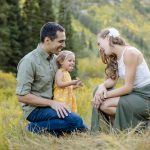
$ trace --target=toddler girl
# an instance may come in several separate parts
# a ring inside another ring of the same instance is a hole
[[[73,52],[66,50],[60,52],[57,58],[57,62],[60,68],[57,71],[55,76],[54,93],[54,99],[58,101],[63,102],[69,107],[72,112],[77,112],[77,107],[75,93],[74,95],[73,89],[81,86],[82,84],[81,79],[71,80],[70,72],[74,69],[75,63],[75,54]]]

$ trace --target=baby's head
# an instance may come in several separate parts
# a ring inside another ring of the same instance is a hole
[[[56,60],[58,64],[60,67],[61,68],[62,68],[67,71],[69,71],[69,72],[73,70],[75,65],[75,54],[73,52],[66,50],[61,51],[58,55],[57,60]]]

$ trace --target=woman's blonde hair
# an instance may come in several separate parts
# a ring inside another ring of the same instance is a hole
[[[107,56],[104,52],[104,50],[102,49],[100,49],[100,55],[103,63],[107,65],[105,69],[106,78],[110,78],[114,80],[118,78],[118,70],[117,55],[113,53],[113,54]],[[127,45],[124,39],[121,37],[120,36],[119,32],[117,30],[113,28],[105,28],[107,29],[103,29],[98,35],[98,37],[105,39],[107,37],[109,37],[109,45],[112,47],[114,47],[114,45],[119,45],[123,46]],[[116,31],[113,33],[110,32],[113,31],[109,29],[113,29]]]
[[[57,58],[56,61],[58,64],[60,68],[61,64],[61,63],[65,62],[63,61],[68,58],[68,56],[72,55],[76,55],[71,51],[67,50],[64,50],[59,53]]]

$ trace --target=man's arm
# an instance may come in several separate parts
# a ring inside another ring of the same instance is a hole
[[[26,94],[28,95],[21,96],[17,95],[19,102],[20,102],[33,106],[37,106],[44,107],[48,106],[54,109],[57,113],[59,118],[65,118],[63,117],[68,116],[68,111],[69,113],[71,112],[66,106],[64,103],[58,102],[54,100],[51,100],[39,97],[32,94]]]
[[[21,102],[29,105],[38,107],[38,106],[42,107],[51,106],[52,100],[50,100],[40,97],[36,96],[32,94],[26,94],[28,95],[20,96],[22,95],[17,95],[19,102]]]

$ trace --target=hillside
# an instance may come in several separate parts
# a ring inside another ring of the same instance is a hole
[[[150,25],[149,27],[150,21],[150,1],[148,0],[143,1],[143,0],[139,1],[139,0],[106,0],[108,1],[100,0],[77,0],[72,3],[73,10],[73,15],[84,27],[85,28],[89,29],[92,33],[96,34],[97,32],[103,28],[112,26],[117,28],[121,32],[123,36],[127,41],[140,49],[147,57],[150,56],[150,52],[148,51],[150,48],[149,42],[150,40]],[[86,34],[88,38],[88,36],[87,32],[84,33]],[[92,44],[95,45],[95,43]]]

